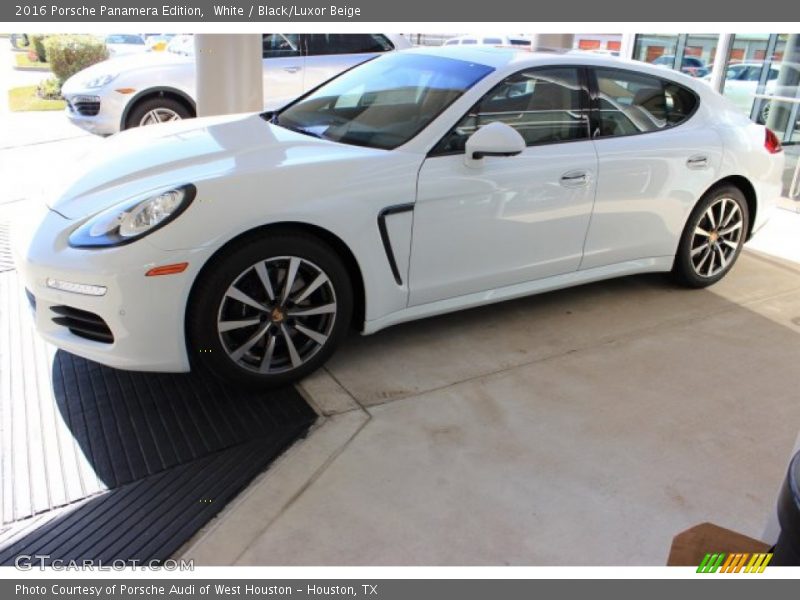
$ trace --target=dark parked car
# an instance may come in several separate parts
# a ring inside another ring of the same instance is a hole
[[[696,77],[702,77],[710,73],[710,68],[705,64],[703,60],[696,57],[688,56],[683,56],[680,72]],[[673,68],[675,64],[675,55],[662,55],[653,61],[653,64],[670,68]]]

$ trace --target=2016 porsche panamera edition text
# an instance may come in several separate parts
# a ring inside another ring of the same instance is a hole
[[[700,81],[643,64],[584,54],[518,53],[503,49],[439,48],[390,53],[351,70],[277,112],[188,120],[128,131],[107,140],[71,183],[65,184],[16,242],[18,265],[33,304],[37,328],[48,341],[71,352],[119,368],[184,372],[198,363],[229,379],[264,386],[286,384],[320,367],[351,326],[370,334],[393,324],[468,307],[627,274],[669,271],[682,283],[699,288],[716,282],[730,270],[747,238],[764,223],[779,192],[783,158],[777,138],[765,127],[752,123]]]

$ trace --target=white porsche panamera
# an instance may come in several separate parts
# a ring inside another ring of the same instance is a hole
[[[105,141],[18,239],[17,258],[41,334],[58,347],[107,365],[135,370],[184,371],[199,365],[234,381],[263,386],[281,385],[306,375],[324,362],[352,325],[366,335],[400,322],[617,276],[649,272],[672,272],[681,283],[701,288],[719,280],[730,270],[748,237],[764,223],[779,192],[783,158],[777,138],[764,127],[751,122],[703,83],[648,65],[586,54],[518,53],[503,49],[441,48],[392,53],[351,69],[277,112],[188,120],[125,132]]]

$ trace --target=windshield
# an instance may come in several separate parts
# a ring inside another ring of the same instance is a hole
[[[341,75],[274,116],[272,122],[283,127],[313,136],[343,143],[385,149],[395,148],[410,140],[467,90],[493,70],[490,66],[465,61],[420,54],[394,53],[371,61]]]

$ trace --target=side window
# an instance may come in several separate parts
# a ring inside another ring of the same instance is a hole
[[[308,55],[325,55],[370,53],[387,52],[394,48],[390,40],[381,34],[307,34],[307,49]]]
[[[598,89],[599,123],[595,137],[621,136],[661,130],[682,123],[694,112],[698,102],[697,96],[689,90],[675,83],[655,77],[622,70],[597,68],[596,72]]]
[[[477,44],[477,40],[476,39],[468,38],[464,38],[466,39],[462,39],[461,44],[464,45],[473,45]]]
[[[502,39],[498,38],[484,38],[483,40],[483,44],[490,45],[500,45],[503,43]]]
[[[271,34],[263,34],[262,41],[262,54],[263,58],[275,58],[300,56],[299,34],[285,34],[273,33]]]
[[[740,79],[748,81],[759,81],[761,72],[761,67],[748,67],[745,69],[745,73]]]
[[[588,99],[579,81],[578,69],[569,67],[534,69],[517,73],[500,83],[478,102],[440,142],[432,154],[463,152],[467,138],[479,128],[489,123],[500,121],[516,129],[525,140],[528,146],[589,139],[589,123],[587,113]]]

